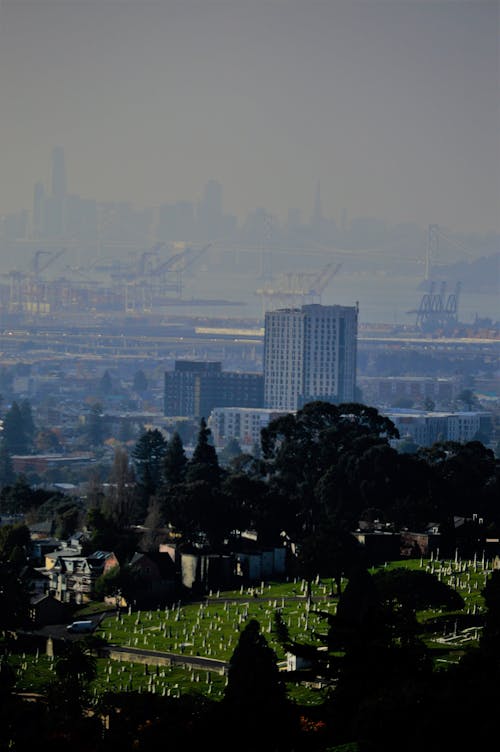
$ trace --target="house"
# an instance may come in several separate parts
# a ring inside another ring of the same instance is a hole
[[[108,572],[119,564],[114,552],[97,551],[87,557],[67,555],[60,552],[53,565],[48,571],[50,580],[50,588],[54,591],[56,598],[64,602],[79,603],[85,603],[91,599],[95,581],[102,575]]]
[[[65,622],[67,615],[67,607],[51,593],[43,595],[39,595],[31,599],[30,606],[30,617],[33,624],[37,627],[54,624],[59,624]]]
[[[438,554],[441,542],[441,536],[437,527],[423,532],[401,531],[401,555],[409,557],[429,557],[431,553]]]
[[[46,565],[46,556],[51,553],[52,553],[60,548],[61,542],[56,538],[51,537],[47,538],[33,538],[32,535],[31,540],[32,543],[30,559],[32,563],[38,566]]]
[[[190,551],[183,551],[180,556],[181,568],[181,580],[184,587],[193,592],[204,593],[210,590],[234,586],[234,559],[232,555],[226,554],[212,554],[199,550],[194,549]]]
[[[130,569],[137,579],[138,585],[135,592],[136,600],[145,600],[162,598],[174,595],[177,584],[176,568],[170,554],[165,552],[136,552],[132,558],[130,564]]]
[[[32,598],[37,598],[47,593],[49,585],[49,578],[47,574],[28,564],[21,569],[20,576],[21,578],[27,585]]]
[[[161,601],[167,598],[174,598],[178,588],[178,580],[174,563],[169,553],[165,552],[136,552],[130,562],[130,569],[136,582],[132,599],[139,603],[148,603]]]
[[[401,537],[400,533],[375,529],[371,531],[364,531],[358,530],[352,533],[355,538],[362,547],[365,557],[368,566],[374,566],[388,561],[400,559],[401,553]]]
[[[235,575],[240,578],[245,582],[253,582],[262,580],[279,579],[285,575],[286,569],[287,549],[283,546],[264,548],[252,543],[250,539],[242,540],[237,544],[235,544],[234,549]]]

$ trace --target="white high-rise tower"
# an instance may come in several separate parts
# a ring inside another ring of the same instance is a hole
[[[264,359],[264,391],[265,407],[293,411],[314,400],[341,402],[355,401],[358,305],[352,307],[339,305],[327,306],[314,304],[290,309],[282,309],[266,312],[265,319]]]

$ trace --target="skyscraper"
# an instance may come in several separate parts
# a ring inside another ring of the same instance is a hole
[[[264,393],[265,407],[283,410],[295,410],[312,400],[339,402],[353,401],[355,393],[358,308],[338,305],[328,306],[314,304],[291,309],[281,309],[267,312],[265,318],[264,361]]]
[[[67,188],[67,183],[64,152],[63,147],[57,146],[52,149],[51,174],[51,192],[52,196],[58,199],[62,199],[66,196]]]
[[[45,205],[44,207],[45,195],[44,187],[41,182],[37,182],[34,187],[33,198],[32,230],[34,238],[40,238],[44,230],[44,223]]]

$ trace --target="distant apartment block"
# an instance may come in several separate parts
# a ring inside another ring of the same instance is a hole
[[[391,404],[400,399],[410,399],[416,402],[426,399],[431,399],[439,403],[451,402],[458,394],[463,387],[463,379],[459,377],[383,376],[360,377],[358,383],[363,393],[363,401],[367,404]]]
[[[264,357],[264,407],[290,411],[298,409],[308,402],[315,400],[338,402],[349,402],[355,399],[358,308],[337,305],[331,306],[312,304],[299,308],[281,309],[267,312],[265,318]]]
[[[164,415],[171,417],[208,417],[214,408],[235,405],[244,407],[259,408],[263,406],[264,388],[263,374],[222,371],[220,362],[190,361],[177,360],[173,371],[165,372],[164,400]]]
[[[423,446],[429,446],[438,441],[453,441],[464,443],[474,440],[479,433],[483,434],[491,431],[491,415],[486,412],[428,412],[416,410],[408,410],[400,408],[383,412],[396,426],[400,434],[401,439],[408,438],[418,445]]]
[[[261,409],[238,407],[216,407],[211,412],[208,423],[211,430],[215,446],[222,447],[231,439],[236,439],[241,446],[252,447],[255,443],[260,444],[260,431],[272,421],[284,413],[271,409],[261,408]]]

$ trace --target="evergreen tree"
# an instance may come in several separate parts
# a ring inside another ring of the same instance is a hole
[[[287,698],[285,685],[281,678],[275,653],[260,630],[260,625],[257,620],[251,619],[241,633],[238,643],[230,660],[227,684],[222,702],[222,711],[227,721],[227,736],[225,749],[236,747],[241,750],[290,750],[292,740],[297,732],[295,709]]]
[[[132,452],[132,456],[134,461],[137,477],[147,496],[151,496],[159,489],[163,482],[163,473],[167,443],[161,431],[157,429],[148,430],[141,435]]]
[[[206,481],[214,486],[219,482],[221,473],[216,451],[214,446],[210,442],[211,432],[207,425],[205,418],[201,418],[197,442],[192,458],[188,465],[186,477],[189,482],[196,481]]]
[[[143,371],[139,370],[134,374],[133,383],[133,390],[140,394],[146,391],[148,387],[148,381]]]
[[[167,486],[173,486],[183,481],[185,476],[187,461],[181,437],[179,433],[175,431],[167,445],[164,460],[164,478]]]
[[[3,423],[3,440],[7,451],[13,454],[24,454],[28,453],[29,443],[29,438],[26,432],[25,428],[23,415],[17,402],[14,401],[10,409],[5,415]]]
[[[0,443],[0,486],[4,487],[9,485],[14,482],[15,476],[11,456],[5,444],[4,439]]]
[[[32,446],[36,430],[36,428],[33,417],[31,404],[28,399],[24,399],[20,405],[20,411],[22,419],[24,432],[26,436],[28,444],[31,447]]]
[[[101,403],[94,403],[91,408],[90,413],[88,418],[87,437],[90,446],[97,447],[101,445],[103,441],[102,407]]]
[[[226,444],[223,448],[220,457],[221,463],[227,466],[231,463],[231,461],[239,457],[242,453],[241,445],[239,443],[236,438],[231,438]]]
[[[100,380],[99,385],[99,390],[100,394],[104,396],[108,396],[113,390],[113,385],[111,377],[108,370],[106,370]]]

